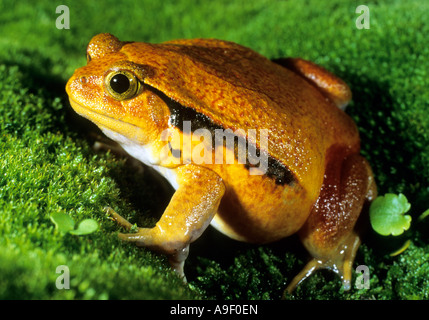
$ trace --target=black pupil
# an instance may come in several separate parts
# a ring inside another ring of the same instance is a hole
[[[121,94],[127,91],[130,87],[130,81],[128,77],[123,74],[117,74],[111,78],[110,84],[112,89],[116,92],[120,94]]]

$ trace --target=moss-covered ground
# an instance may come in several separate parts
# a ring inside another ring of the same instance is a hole
[[[141,173],[127,161],[105,152],[96,152],[92,147],[94,138],[88,134],[94,128],[73,114],[63,88],[73,70],[85,64],[85,47],[91,36],[101,32],[111,32],[122,40],[157,42],[178,38],[211,37],[234,41],[252,48],[268,57],[299,56],[316,62],[342,77],[352,88],[354,98],[347,111],[356,121],[361,132],[362,152],[373,166],[380,194],[389,192],[405,194],[412,205],[410,213],[413,218],[412,227],[401,237],[382,237],[369,229],[354,264],[368,265],[370,273],[370,288],[343,292],[337,277],[329,271],[321,271],[304,282],[290,299],[429,299],[429,218],[417,222],[417,217],[429,207],[429,48],[429,0],[366,1],[370,14],[370,29],[357,29],[355,22],[359,14],[354,12],[361,1],[297,1],[233,1],[229,0],[205,1],[61,1],[70,8],[70,29],[56,29],[56,1],[0,1],[0,299],[279,299],[286,284],[305,263],[307,256],[295,237],[270,245],[257,247],[235,242],[226,238],[210,228],[192,247],[186,268],[189,284],[182,283],[169,268],[164,258],[149,251],[119,242],[116,237],[118,227],[104,214],[103,207],[109,205],[132,221],[144,225],[153,225],[168,200],[169,192],[148,172]],[[77,222],[87,218],[96,219],[100,227],[97,232],[84,236],[59,233],[49,217],[55,213],[67,213]],[[70,290],[57,290],[57,266],[66,265],[70,272]],[[411,246],[397,257],[389,256],[410,238]]]

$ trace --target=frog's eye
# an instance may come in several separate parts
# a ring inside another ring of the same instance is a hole
[[[134,74],[128,71],[124,70],[118,71],[113,71],[108,74],[105,78],[105,87],[107,91],[114,99],[119,100],[124,100],[133,98],[138,93],[140,85],[139,82]]]

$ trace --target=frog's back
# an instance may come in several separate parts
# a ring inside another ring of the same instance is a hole
[[[196,39],[194,40],[178,40],[156,45],[143,43],[130,43],[121,48],[131,61],[149,66],[153,69],[154,73],[145,79],[145,83],[163,92],[172,99],[187,107],[191,107],[197,112],[205,115],[219,126],[233,130],[268,129],[269,133],[268,153],[287,167],[294,173],[295,177],[313,197],[317,197],[323,178],[326,152],[331,146],[336,145],[355,153],[360,148],[357,130],[352,120],[313,85],[297,74],[276,64],[255,52],[239,45],[225,41]]]

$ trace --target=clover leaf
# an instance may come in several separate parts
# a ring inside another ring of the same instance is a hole
[[[370,207],[370,221],[373,228],[376,232],[382,235],[392,235],[396,236],[401,234],[405,231],[409,229],[411,222],[411,216],[404,214],[409,211],[411,206],[406,197],[402,194],[397,195],[395,194],[388,193],[383,196],[377,197],[372,203]]]
[[[95,220],[91,219],[86,219],[80,222],[77,228],[75,230],[75,221],[68,214],[62,213],[55,213],[50,216],[51,220],[59,231],[65,233],[69,233],[75,235],[86,235],[95,232],[98,228],[98,224]]]
[[[67,214],[63,213],[55,213],[50,216],[51,221],[55,224],[56,228],[61,232],[66,233],[74,229],[75,223],[73,219]]]
[[[86,219],[82,221],[81,221],[78,226],[77,229],[70,231],[71,234],[76,235],[84,235],[89,234],[95,232],[98,228],[98,224],[95,220],[91,219]]]

